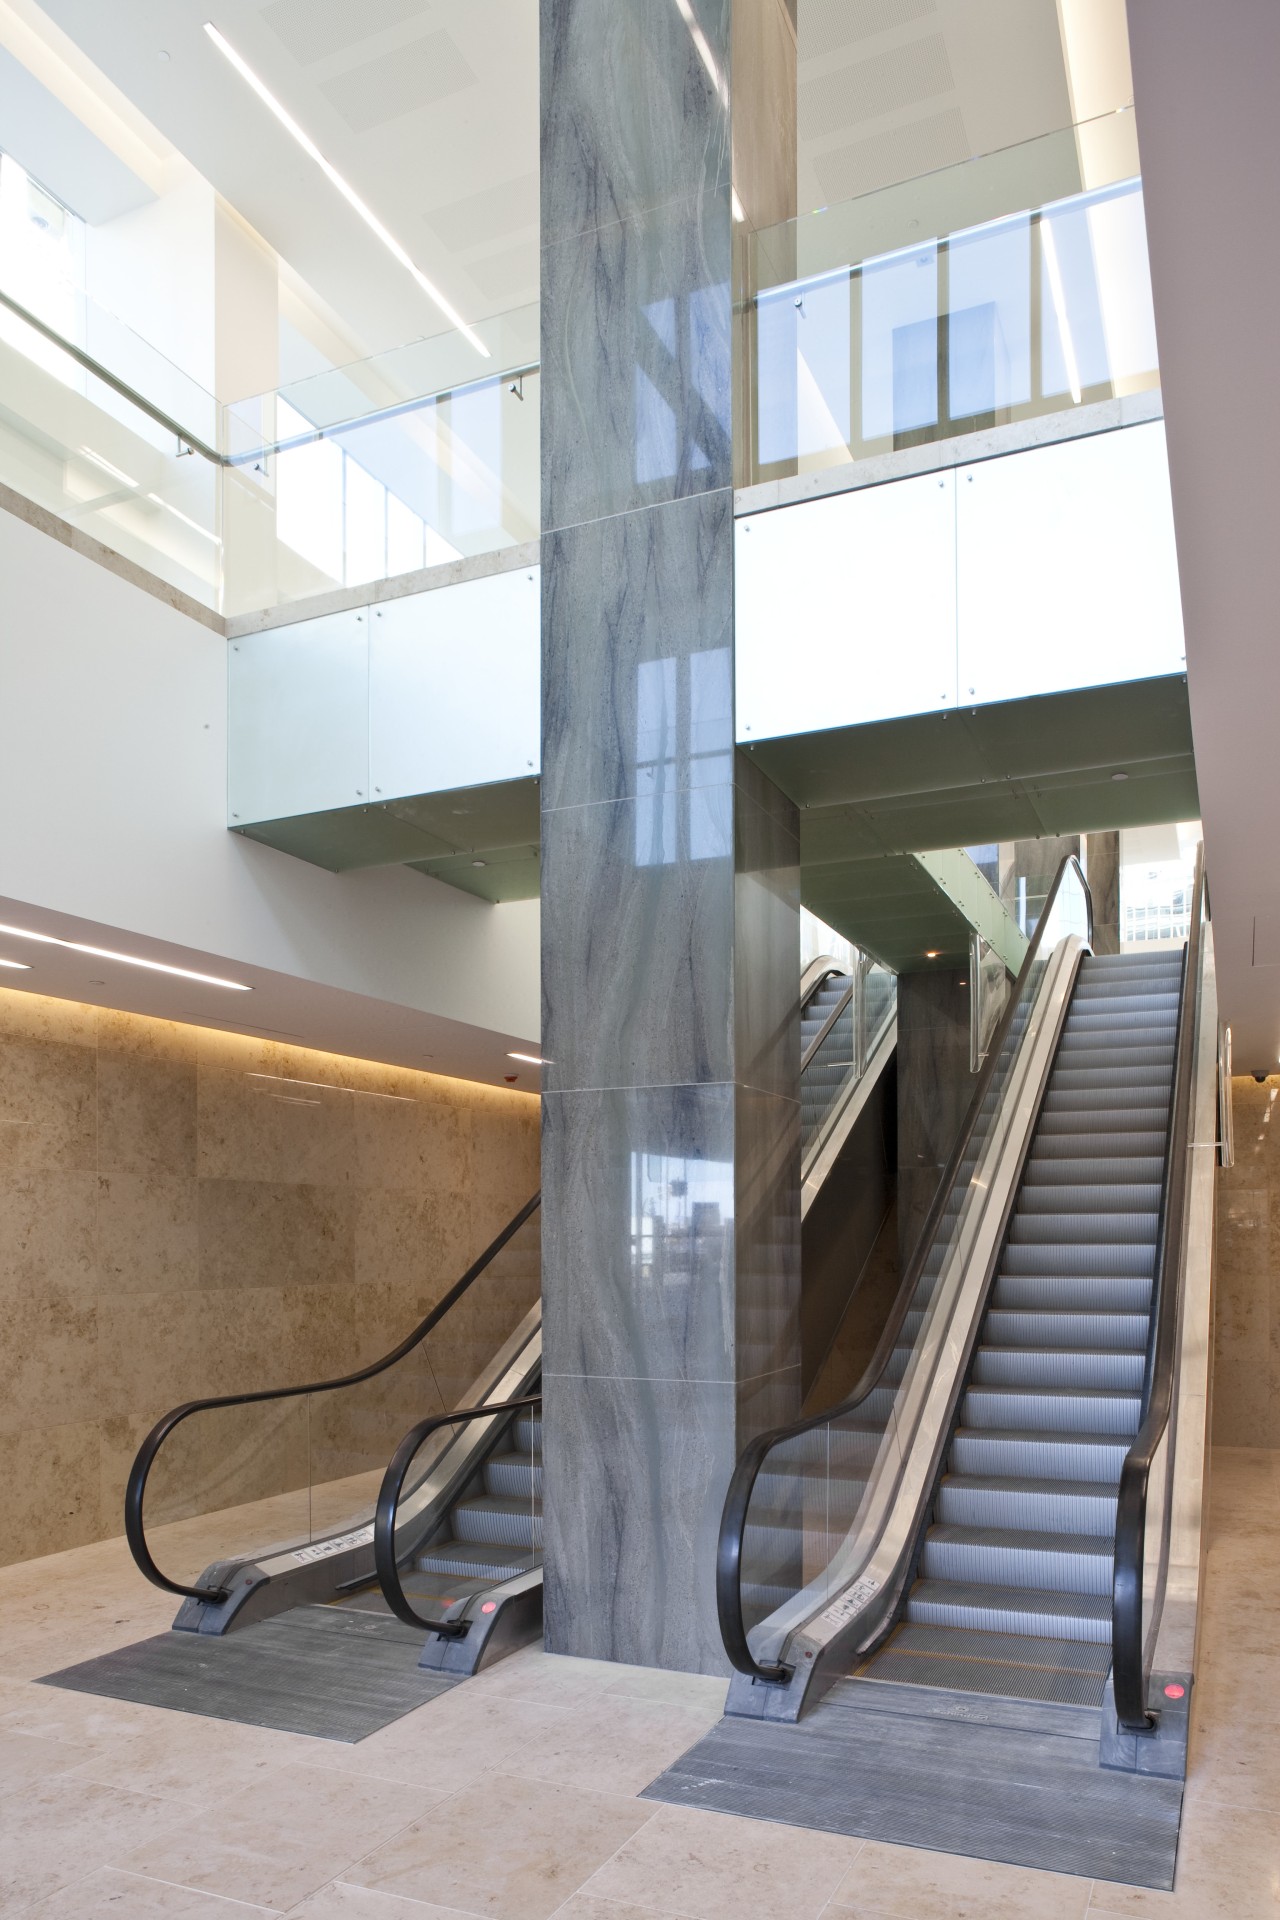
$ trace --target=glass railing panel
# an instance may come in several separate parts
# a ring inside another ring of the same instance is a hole
[[[216,406],[200,386],[112,315],[71,287],[60,302],[45,288],[40,315],[173,422],[165,426],[7,306],[0,305],[0,481],[212,609],[220,604],[223,553],[218,466],[188,449],[174,427],[210,443],[216,441]],[[8,291],[0,261],[0,292]]]
[[[827,1419],[782,1439],[767,1454],[752,1490],[742,1540],[741,1573],[744,1619],[753,1656],[762,1663],[777,1658],[790,1632],[827,1603],[860,1605],[858,1583],[874,1555],[903,1479],[933,1381],[948,1349],[961,1336],[953,1322],[978,1228],[982,1225],[992,1176],[1014,1127],[1023,1059],[1023,1042],[1056,948],[1068,937],[1088,938],[1089,901],[1077,868],[1068,865],[1046,918],[1044,934],[1020,975],[1015,1000],[979,1094],[970,1129],[914,1270],[891,1348],[875,1378]]]
[[[1108,116],[1105,139],[1091,140],[1089,126],[1067,130],[754,233],[748,243],[745,353],[753,426],[745,480],[775,479],[1141,391],[1159,383],[1133,115]]]
[[[410,348],[400,355],[335,371],[225,410],[224,433],[231,464],[226,471],[227,517],[238,536],[230,542],[224,610],[232,614],[374,582],[536,539],[539,529],[539,379],[536,367],[426,393],[408,378],[414,370]]]
[[[189,1586],[214,1562],[256,1556],[273,1547],[299,1547],[369,1523],[384,1469],[407,1429],[426,1416],[470,1404],[492,1391],[504,1354],[540,1297],[540,1227],[536,1209],[430,1332],[390,1366],[352,1385],[240,1405],[201,1407],[172,1429],[155,1458],[145,1489],[144,1520],[150,1551],[164,1574]],[[320,1349],[332,1379],[373,1364],[406,1337],[404,1293],[370,1284],[354,1290],[340,1303],[324,1299],[325,1322]],[[243,1369],[243,1392],[282,1385],[268,1354]],[[460,1277],[455,1271],[426,1277],[418,1306],[423,1317]]]
[[[356,1386],[310,1396],[308,1444],[309,1526],[315,1537],[368,1520],[385,1467],[407,1431],[426,1416],[476,1404],[491,1392],[495,1379],[495,1363],[540,1298],[540,1215],[535,1212],[431,1333],[393,1367]],[[384,1352],[395,1335],[391,1328],[379,1328],[375,1345]]]
[[[210,1408],[188,1418],[171,1433],[153,1464],[146,1488],[145,1511],[148,1544],[161,1569],[174,1580],[190,1586],[215,1562],[254,1555],[281,1543],[308,1540],[311,1523],[308,1408],[304,1399]]]

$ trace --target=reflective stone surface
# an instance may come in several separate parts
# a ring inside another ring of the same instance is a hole
[[[731,0],[544,0],[543,9],[543,779],[542,794],[544,1329],[547,1645],[557,1651],[709,1672],[724,1671],[713,1589],[716,1535],[729,1475],[745,1438],[799,1406],[799,845],[796,809],[734,749],[732,339],[728,52]],[[772,74],[761,100],[788,83]]]

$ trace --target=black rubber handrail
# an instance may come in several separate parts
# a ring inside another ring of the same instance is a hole
[[[851,1394],[834,1407],[757,1436],[746,1446],[735,1468],[725,1500],[717,1546],[716,1593],[719,1624],[726,1653],[735,1669],[767,1684],[786,1684],[791,1670],[781,1663],[759,1664],[750,1650],[743,1616],[741,1590],[742,1548],[752,1491],[767,1456],[778,1444],[853,1413],[880,1385],[974,1133],[1043,939],[1043,934],[1068,869],[1074,867],[1084,893],[1087,915],[1086,945],[1093,947],[1093,904],[1080,860],[1069,854],[1060,863],[1015,984],[989,1050],[958,1137],[946,1165],[876,1350]]]
[[[1113,1683],[1117,1722],[1128,1731],[1147,1731],[1156,1723],[1146,1701],[1148,1677],[1143,1640],[1143,1596],[1147,1502],[1151,1465],[1169,1421],[1175,1386],[1184,1247],[1184,1223],[1197,1019],[1196,1003],[1205,898],[1202,844],[1197,857],[1188,940],[1185,949],[1160,1225],[1155,1266],[1155,1291],[1144,1383],[1142,1422],[1123,1464],[1119,1481],[1112,1599]]]
[[[160,1420],[144,1440],[130,1470],[125,1497],[125,1531],[131,1554],[140,1571],[155,1585],[176,1595],[219,1604],[228,1597],[227,1588],[187,1585],[171,1579],[159,1569],[148,1547],[144,1523],[144,1500],[149,1474],[162,1446],[175,1429],[194,1414],[218,1408],[234,1407],[346,1389],[379,1375],[410,1353],[437,1325],[539,1207],[541,1194],[535,1194],[406,1338],[384,1356],[364,1368],[338,1378],[303,1385],[201,1399],[179,1405]]]
[[[423,1443],[436,1430],[486,1417],[516,1413],[541,1406],[541,1393],[502,1402],[462,1409],[424,1419],[407,1433],[390,1461],[379,1490],[374,1521],[374,1563],[381,1590],[393,1614],[408,1626],[435,1631],[448,1639],[464,1637],[468,1622],[429,1618],[418,1614],[411,1604],[401,1582],[395,1540],[397,1513],[406,1474]]]

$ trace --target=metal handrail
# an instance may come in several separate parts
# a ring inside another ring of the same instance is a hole
[[[540,362],[529,362],[379,408],[343,421],[261,444],[239,453],[225,453],[211,446],[207,442],[5,291],[0,287],[0,304],[152,421],[174,435],[183,447],[221,468],[237,468],[368,425],[375,425],[411,412],[440,399],[472,392],[499,383],[519,381],[540,371]],[[215,406],[221,404],[209,396]]]
[[[347,1388],[379,1375],[410,1353],[433,1329],[540,1206],[541,1193],[535,1194],[406,1338],[390,1352],[364,1368],[338,1378],[304,1385],[221,1396],[188,1402],[172,1410],[156,1424],[141,1445],[130,1470],[125,1494],[125,1533],[133,1559],[143,1575],[155,1585],[176,1595],[220,1604],[229,1596],[226,1588],[183,1584],[167,1577],[155,1563],[146,1540],[143,1509],[147,1482],[159,1450],[177,1426],[198,1412],[310,1395]]]
[[[387,1468],[379,1490],[374,1520],[374,1562],[380,1588],[393,1614],[407,1625],[437,1632],[445,1638],[462,1638],[467,1630],[467,1621],[434,1619],[419,1615],[411,1604],[401,1582],[395,1543],[397,1512],[406,1475],[423,1442],[435,1431],[484,1417],[516,1413],[541,1405],[541,1393],[502,1402],[464,1409],[425,1418],[405,1435]]]
[[[785,1685],[792,1671],[780,1662],[761,1665],[750,1651],[742,1610],[741,1559],[747,1516],[756,1481],[769,1453],[780,1443],[851,1414],[880,1385],[974,1133],[1067,870],[1074,866],[1084,893],[1087,912],[1087,945],[1093,942],[1093,903],[1085,876],[1076,855],[1066,855],[1060,864],[977,1083],[966,1116],[941,1178],[875,1352],[851,1394],[837,1404],[790,1425],[765,1432],[748,1443],[735,1468],[725,1500],[717,1546],[716,1589],[718,1619],[725,1651],[735,1669],[766,1684]]]
[[[1143,1631],[1143,1596],[1148,1486],[1153,1458],[1166,1431],[1173,1403],[1183,1260],[1188,1148],[1195,1061],[1196,1005],[1205,899],[1203,843],[1197,854],[1189,934],[1183,957],[1183,973],[1159,1234],[1155,1266],[1155,1295],[1145,1372],[1142,1422],[1122,1466],[1118,1492],[1112,1598],[1113,1683],[1117,1720],[1128,1731],[1146,1731],[1155,1724],[1146,1704],[1147,1675]]]

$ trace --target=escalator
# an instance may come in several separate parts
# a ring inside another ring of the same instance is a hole
[[[1185,1699],[1190,1683],[1186,1612],[1164,1604],[1171,1582],[1197,1580],[1184,1537],[1203,1471],[1191,1386],[1181,1427],[1182,1375],[1204,1351],[1205,1327],[1190,1326],[1186,1299],[1207,1302],[1207,1238],[1190,1225],[1211,1175],[1218,1045],[1205,888],[1198,868],[1189,940],[1182,951],[1100,957],[1091,952],[1091,900],[1078,865],[1064,860],[876,1352],[852,1392],[837,1404],[754,1441],[740,1460],[725,1504],[716,1574],[721,1631],[734,1672],[726,1712],[745,1719],[795,1720],[832,1688],[856,1687],[883,1712],[931,1691],[952,1717],[972,1716],[977,1699],[1096,1711],[1105,1763],[1156,1773],[1185,1764]]]
[[[425,1634],[421,1665],[460,1677],[540,1634],[542,1598],[541,1334],[539,1200],[535,1195],[400,1343],[370,1363],[336,1379],[185,1403],[158,1422],[137,1453],[126,1492],[126,1534],[136,1563],[149,1580],[181,1599],[175,1629],[218,1637],[301,1605],[393,1614]],[[838,1165],[894,1052],[894,976],[864,961],[850,973],[837,960],[823,960],[805,974],[802,1011],[808,1042],[802,1087],[816,1086],[805,1166],[812,1174],[814,1150]],[[859,1272],[846,1261],[845,1296]]]
[[[541,1484],[539,1406],[541,1347],[539,1196],[534,1195],[399,1345],[367,1365],[334,1380],[186,1403],[157,1423],[136,1456],[126,1491],[126,1534],[135,1561],[150,1581],[182,1598],[175,1629],[217,1636],[298,1606],[328,1605],[386,1614],[377,1578],[375,1504],[389,1458],[413,1416],[430,1406],[399,1521],[414,1562],[405,1583],[420,1624],[440,1622],[455,1636],[474,1606],[480,1626],[467,1649],[475,1664],[540,1633]],[[203,1570],[193,1576],[194,1552],[203,1554]],[[180,1571],[162,1572],[156,1553]]]

